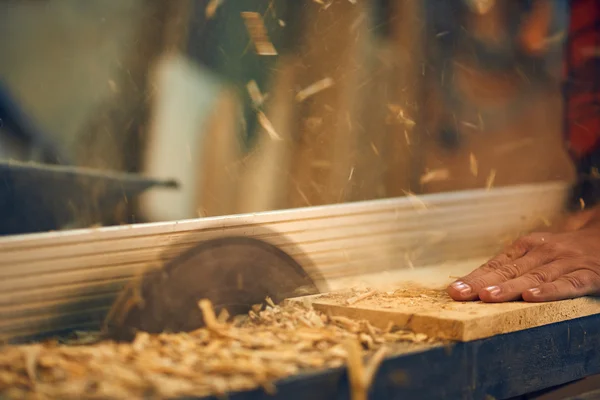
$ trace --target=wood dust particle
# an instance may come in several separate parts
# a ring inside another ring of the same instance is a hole
[[[471,129],[478,130],[479,128],[478,126],[472,123],[465,121],[461,121],[461,123],[462,125]]]
[[[478,175],[478,163],[477,159],[473,153],[470,153],[469,159],[470,171],[473,176],[477,177]]]
[[[377,292],[378,291],[374,290],[362,294],[355,297],[350,298],[346,300],[346,304],[350,305],[355,304],[370,297],[374,296]]]
[[[314,3],[321,5],[323,10],[325,10],[329,8],[333,3],[333,0],[330,0],[330,1],[326,3],[322,0],[313,0]]]
[[[370,142],[370,145],[372,150],[375,155],[379,157],[380,155],[380,154],[376,146],[373,142]]]
[[[424,211],[428,210],[428,207],[426,203],[421,199],[413,193],[409,191],[403,190],[403,192],[407,197],[411,203],[417,210],[418,211]]]
[[[405,125],[410,128],[411,128],[416,125],[415,121],[408,117],[406,115],[404,108],[399,105],[395,104],[387,104],[387,107],[390,112],[395,119],[399,122]]]
[[[261,106],[264,102],[264,97],[259,88],[256,82],[257,81],[251,80],[246,85],[248,93],[252,101],[253,105],[257,108]]]
[[[267,31],[262,18],[260,14],[256,12],[242,12],[241,15],[245,23],[251,39],[255,47],[256,53],[260,55],[273,56],[278,54],[275,48],[268,37]]]
[[[333,86],[335,81],[329,77],[320,80],[299,91],[296,95],[296,102],[302,102],[320,92]]]
[[[431,170],[422,175],[420,179],[420,183],[422,184],[426,184],[431,182],[442,181],[449,179],[450,175],[450,173],[448,169],[434,169],[436,170]]]
[[[267,133],[271,139],[276,140],[282,140],[281,136],[278,134],[270,121],[267,117],[262,111],[257,111],[258,121],[261,126]]]
[[[494,169],[492,169],[489,174],[486,180],[486,190],[488,190],[492,188],[493,187],[496,175],[496,170]]]
[[[210,0],[205,9],[205,15],[207,19],[211,19],[215,16],[217,9],[221,6],[224,1],[225,0]]]

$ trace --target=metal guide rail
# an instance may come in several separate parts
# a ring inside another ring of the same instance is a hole
[[[243,235],[261,239],[276,245],[293,257],[309,271],[324,277],[318,284],[323,291],[336,279],[393,269],[414,268],[455,260],[488,256],[507,240],[543,224],[563,209],[569,186],[565,183],[552,183],[409,197],[260,213],[171,222],[34,234],[1,238],[0,243],[0,341],[18,342],[41,336],[58,334],[75,329],[98,329],[116,295],[130,279],[150,268],[157,268],[201,240],[231,235]]]

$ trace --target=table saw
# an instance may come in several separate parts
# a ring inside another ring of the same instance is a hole
[[[131,197],[151,186],[175,187],[172,171],[188,193],[203,192],[197,199],[165,204],[160,192],[150,203],[149,214],[176,215],[175,221],[58,231],[3,237],[0,241],[0,343],[0,397],[47,395],[56,398],[127,398],[179,393],[169,398],[293,399],[458,399],[569,398],[573,382],[600,374],[600,302],[588,297],[549,303],[514,302],[499,304],[451,301],[444,286],[485,262],[505,244],[534,229],[550,229],[568,204],[592,203],[599,186],[592,170],[595,160],[580,164],[576,184],[542,165],[534,184],[511,184],[537,158],[526,155],[495,182],[497,162],[514,155],[510,147],[484,153],[530,130],[544,132],[544,125],[515,124],[556,81],[562,55],[561,40],[525,40],[533,50],[543,41],[548,49],[543,55],[516,47],[523,19],[510,20],[507,35],[498,34],[492,1],[429,1],[423,10],[417,2],[377,0],[370,4],[315,1],[316,12],[298,4],[262,3],[259,12],[272,14],[267,27],[271,32],[289,25],[263,55],[254,37],[255,53],[242,34],[227,43],[262,67],[252,72],[221,56],[224,46],[209,33],[227,31],[217,16],[233,16],[253,35],[268,42],[260,14],[232,2],[210,1],[207,7],[184,8],[204,17],[189,26],[188,56],[212,71],[198,70],[189,61],[169,56],[157,73],[159,91],[146,168],[159,180],[61,167],[5,163],[5,176],[32,178],[24,187],[34,189],[65,176],[73,178],[52,186],[53,199],[65,206],[65,189],[84,179],[88,186],[111,183],[110,198],[120,197],[129,181]],[[238,150],[239,127],[222,118],[202,126],[213,140],[200,140],[198,121],[218,112],[243,113],[247,155],[260,154],[245,166],[246,179],[228,183],[212,176],[199,186],[194,162],[204,161],[200,175],[223,169],[233,176],[246,157]],[[527,77],[505,101],[482,102],[459,79],[465,75],[472,80],[494,74]],[[566,1],[553,0],[550,18],[541,7],[542,23],[552,38],[566,28]],[[249,91],[242,108],[234,96],[215,101],[225,84],[216,74],[235,76]],[[441,101],[442,115],[425,115],[421,77],[436,74],[428,95]],[[295,35],[313,16],[322,18],[307,40]],[[453,159],[467,173],[426,168]],[[258,86],[267,87],[267,71],[278,70],[273,89],[263,99]],[[536,5],[523,1],[507,8],[527,15]],[[212,217],[186,220],[200,203]],[[325,43],[321,49],[299,56],[308,42]],[[288,174],[295,194],[283,207]],[[335,60],[336,68],[314,62],[325,55]],[[303,137],[295,149],[279,146],[295,140],[294,133]],[[290,118],[296,108],[306,111],[307,120]],[[388,96],[388,80],[400,74],[391,91],[402,96]],[[576,398],[597,398],[593,387]],[[203,92],[204,98],[189,101],[190,91]],[[70,198],[87,201],[77,190],[69,190]],[[420,46],[436,48],[421,59]],[[537,143],[545,154],[548,134]],[[333,33],[336,45],[332,47],[323,36]],[[304,207],[313,201],[340,204]],[[339,114],[332,123],[323,109]],[[321,136],[315,126],[336,134]],[[248,214],[245,210],[282,209]],[[171,131],[184,131],[176,142]],[[495,130],[507,130],[505,136],[494,136]],[[365,201],[361,196],[390,198]],[[289,86],[304,88],[290,95]],[[298,155],[314,155],[309,163]],[[189,159],[171,156],[189,152]],[[540,121],[550,120],[546,108]],[[422,28],[419,13],[429,22]],[[220,110],[211,103],[227,103]]]
[[[249,237],[274,245],[301,264],[312,278],[321,293],[341,293],[361,287],[402,289],[411,283],[420,282],[429,286],[451,281],[453,272],[460,275],[494,253],[500,244],[526,231],[553,220],[560,212],[569,193],[567,183],[542,184],[382,200],[184,221],[89,229],[8,237],[0,241],[0,339],[11,344],[59,336],[77,330],[98,331],[117,296],[127,282],[146,271],[159,269],[200,242],[223,237]],[[546,304],[471,304],[454,302],[454,311],[426,310],[425,302],[403,310],[409,316],[404,325],[431,335],[436,335],[416,322],[426,314],[439,321],[474,322],[468,331],[482,330],[479,336],[447,336],[443,343],[396,343],[380,365],[370,390],[371,398],[441,398],[506,399],[568,383],[600,372],[600,303],[586,298]],[[230,394],[234,399],[279,398],[349,398],[350,388],[346,368],[309,369],[275,382],[276,393],[267,393],[264,388]],[[486,319],[480,315],[493,308],[495,317]],[[367,299],[345,308],[358,310]],[[423,292],[414,298],[429,297]],[[363,316],[375,324],[373,317]]]

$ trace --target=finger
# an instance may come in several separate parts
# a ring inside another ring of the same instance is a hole
[[[556,260],[531,270],[523,275],[495,286],[483,288],[478,294],[480,299],[485,302],[502,302],[518,300],[526,290],[537,287],[544,283],[552,282],[564,275],[576,271],[579,267],[571,261],[567,260]]]
[[[481,276],[485,275],[504,265],[525,254],[528,250],[532,248],[533,240],[528,237],[523,237],[514,242],[510,245],[501,253],[491,259],[464,277],[457,280],[448,287],[447,291],[451,298],[458,301],[465,301],[474,300],[478,298],[477,292],[472,289],[467,282],[473,281]]]
[[[467,279],[473,279],[486,274],[501,266],[513,261],[507,254],[502,253],[489,260],[473,271],[460,280]]]
[[[501,265],[491,263],[479,268],[488,272],[484,273],[472,273],[453,283],[448,290],[449,295],[455,300],[464,301],[473,300],[478,298],[481,291],[486,288],[490,288],[490,290],[497,290],[497,285],[516,278],[532,270],[553,260],[553,252],[548,250],[548,246],[543,245],[537,247],[525,254],[520,258]]]
[[[552,234],[545,232],[535,232],[521,237],[516,240],[510,245],[505,249],[504,253],[512,260],[518,259],[534,248],[540,245],[547,243],[547,239]]]
[[[590,270],[580,269],[573,272],[563,275],[552,282],[542,284],[538,287],[527,290],[522,294],[524,300],[530,302],[543,302],[570,299],[587,295],[591,295],[600,293],[600,277],[597,273]]]
[[[532,233],[532,234],[519,238],[508,246],[499,254],[488,261],[465,277],[466,278],[475,278],[479,276],[484,275],[508,263],[524,256],[527,252],[532,250],[535,247],[546,243],[546,238],[550,235],[547,233]]]

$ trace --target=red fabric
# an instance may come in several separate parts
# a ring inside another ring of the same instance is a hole
[[[567,119],[566,126],[566,132],[569,148],[574,155],[581,157],[592,151],[598,146],[600,137],[600,109],[597,109],[596,104],[600,105],[600,70],[595,66],[600,60],[600,0],[572,0],[571,5],[571,17],[569,31],[569,44],[566,48],[565,61],[567,86],[565,110]]]

